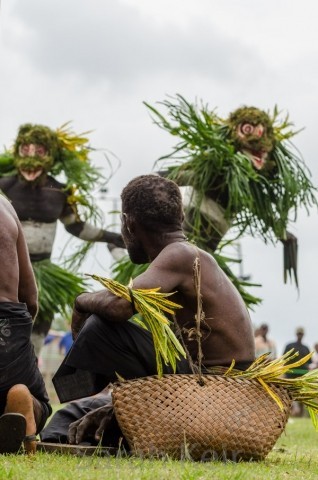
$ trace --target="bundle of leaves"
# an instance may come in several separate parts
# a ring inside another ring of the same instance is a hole
[[[163,365],[170,365],[175,373],[176,369],[176,362],[182,357],[186,356],[185,351],[176,337],[171,328],[171,323],[168,319],[165,314],[173,315],[177,309],[183,308],[167,298],[174,293],[161,293],[159,288],[147,289],[135,289],[125,286],[114,280],[105,278],[95,275],[90,275],[93,279],[98,281],[116,296],[123,298],[134,304],[134,307],[139,315],[136,315],[131,319],[140,326],[150,331],[153,338],[158,375],[162,377],[163,369]]]
[[[58,313],[62,315],[69,315],[71,307],[73,306],[74,298],[85,290],[87,290],[87,282],[81,277],[70,271],[67,271],[47,260],[32,263],[39,294],[39,318],[51,317],[54,313]]]

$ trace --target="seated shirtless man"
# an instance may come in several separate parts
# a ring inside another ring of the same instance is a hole
[[[20,222],[12,206],[4,197],[0,195],[0,331],[0,416],[0,453],[12,453],[18,451],[24,438],[24,446],[27,452],[34,452],[36,444],[35,435],[41,430],[52,411],[42,377],[38,368],[34,350],[30,340],[32,324],[37,312],[37,290],[26,243]]]
[[[143,175],[131,180],[122,192],[122,235],[132,262],[139,264],[150,262],[148,269],[133,280],[133,288],[138,289],[160,288],[162,292],[176,292],[169,298],[184,307],[176,311],[176,319],[193,362],[198,363],[198,343],[190,334],[195,326],[195,316],[197,312],[197,292],[195,287],[193,270],[194,262],[198,257],[201,267],[201,291],[205,321],[201,324],[203,365],[206,372],[209,367],[229,366],[234,358],[237,368],[246,369],[255,358],[253,331],[248,312],[242,298],[211,255],[189,243],[182,230],[183,212],[180,190],[174,182],[156,175]],[[156,374],[156,364],[152,338],[148,331],[128,321],[133,315],[132,303],[116,296],[106,289],[93,293],[84,293],[77,297],[73,314],[72,327],[76,340],[63,365],[77,370],[89,372],[98,386],[102,387],[115,380],[117,374],[126,379]],[[85,432],[94,425],[97,440],[101,432],[100,426],[106,417],[101,415],[101,411],[94,410],[71,426],[69,433],[70,443],[79,443],[85,436]],[[188,361],[184,359],[177,363],[177,373],[191,373]],[[42,435],[42,440],[53,441],[50,431],[57,431],[56,425],[49,425]],[[165,372],[172,372],[167,365]],[[90,402],[92,398],[84,401]]]

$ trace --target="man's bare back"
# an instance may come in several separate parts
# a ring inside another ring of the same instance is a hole
[[[27,248],[20,223],[16,214],[9,201],[8,201],[0,194],[0,242],[1,246],[0,253],[0,302],[19,302],[27,304],[28,309],[34,318],[37,310],[37,290]]]
[[[193,359],[197,358],[197,344],[195,339],[189,340],[189,334],[195,326],[195,317],[197,310],[197,292],[194,283],[194,262],[197,257],[200,263],[201,273],[201,294],[205,319],[201,326],[203,357],[203,363],[206,367],[230,364],[233,359],[237,362],[244,362],[253,361],[255,357],[254,341],[250,318],[246,307],[238,292],[210,254],[185,241],[174,241],[170,242],[152,262],[146,272],[135,279],[133,284],[134,288],[150,288],[160,286],[162,292],[177,292],[170,298],[184,307],[176,312],[176,317],[182,331],[190,353]]]
[[[35,433],[43,427],[46,420],[52,411],[49,402],[43,379],[38,368],[37,361],[30,339],[32,327],[32,318],[35,318],[37,310],[37,290],[26,243],[20,222],[11,204],[0,194],[0,322],[5,333],[1,339],[0,364],[1,373],[0,392],[0,415],[0,419],[5,419],[0,430],[0,434],[4,439],[8,434],[3,425],[8,425],[9,433],[13,440],[9,445],[1,444],[0,453],[15,453],[20,447],[23,440],[26,452],[33,453],[36,448],[36,442]],[[19,421],[19,428],[11,422]]]
[[[155,228],[149,228],[144,222],[143,211],[145,207],[143,199],[140,199],[140,218],[134,214],[135,203],[131,206],[132,212],[124,205],[123,213],[122,234],[131,259],[137,263],[151,262],[148,269],[133,280],[133,288],[146,289],[160,287],[162,292],[176,292],[172,298],[184,308],[177,311],[176,317],[193,360],[197,360],[197,342],[189,339],[188,333],[195,327],[195,317],[197,310],[197,292],[195,288],[193,267],[195,259],[199,256],[201,267],[201,292],[205,322],[201,325],[203,358],[203,364],[207,367],[213,366],[230,365],[233,359],[238,363],[247,364],[255,359],[254,337],[248,311],[240,295],[210,254],[187,242],[181,226],[182,215],[179,200],[175,208],[178,213],[166,228],[160,224],[160,214]],[[76,311],[73,317],[73,327],[78,322],[83,323],[89,313],[95,313],[108,322],[125,322],[133,315],[131,303],[124,299],[119,298],[104,290],[99,292],[82,294],[76,299],[76,307],[82,318],[78,320]],[[168,195],[164,190],[170,185],[166,179],[153,179],[150,175],[152,183],[163,183],[161,197],[158,202],[159,207],[165,203],[162,195]],[[167,204],[173,200],[173,188],[177,189],[175,193],[180,194],[175,185],[172,189],[171,199],[166,200]],[[151,199],[155,202],[155,196],[150,188]],[[163,207],[163,215],[167,208]]]
[[[211,255],[185,241],[180,240],[178,231],[175,238],[170,236],[167,244],[156,257],[145,272],[134,279],[132,288],[145,289],[160,287],[162,292],[176,292],[170,299],[184,307],[176,312],[176,318],[193,361],[197,359],[198,348],[193,331],[195,327],[195,316],[197,312],[197,292],[194,283],[194,263],[196,258],[200,259],[201,273],[201,294],[205,319],[201,326],[203,359],[203,365],[207,367],[225,365],[230,365],[233,359],[238,363],[247,363],[253,361],[255,356],[254,338],[250,318],[244,302],[235,288],[217,264]],[[76,304],[79,309],[87,312],[91,311],[98,314],[107,321],[114,322],[121,322],[127,320],[132,315],[131,304],[125,300],[114,296],[105,290],[94,293],[82,294],[77,300]]]

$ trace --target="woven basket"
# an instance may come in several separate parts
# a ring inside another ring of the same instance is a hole
[[[290,412],[291,400],[287,390],[272,384],[271,388],[282,400],[284,407],[282,412],[277,404],[257,381],[213,375],[204,375],[205,385],[200,386],[195,375],[164,375],[161,379],[155,376],[132,380],[115,385],[113,392],[113,400],[116,417],[123,433],[127,440],[132,451],[137,454],[146,457],[167,455],[176,459],[191,457],[193,460],[226,459],[237,461],[241,459],[248,460],[259,460],[264,458],[272,448],[284,429]]]

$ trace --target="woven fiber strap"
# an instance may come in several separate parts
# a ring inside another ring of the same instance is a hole
[[[219,375],[204,375],[205,385],[199,385],[197,375],[164,375],[161,379],[156,376],[133,380],[114,385],[113,400],[116,417],[132,451],[139,455],[147,457],[166,455],[178,459],[190,456],[194,460],[204,460],[220,458],[234,460],[263,459],[270,451],[284,430],[290,412],[291,400],[286,390],[271,384],[271,388],[282,400],[284,407],[283,411],[257,381],[226,377]]]

